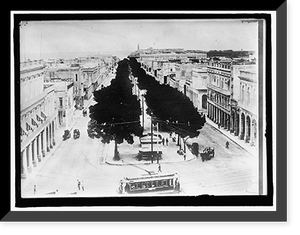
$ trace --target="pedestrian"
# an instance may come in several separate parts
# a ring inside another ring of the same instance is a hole
[[[229,143],[230,142],[226,141],[226,148],[229,148]]]
[[[162,143],[164,146],[165,141],[164,137],[163,139],[162,137]]]
[[[168,142],[169,142],[167,137],[166,140],[166,144],[168,147]]]
[[[218,123],[218,129],[220,129],[220,123]]]
[[[36,185],[34,185],[34,196],[36,193]]]
[[[184,154],[184,162],[186,159],[186,154]]]
[[[79,191],[81,187],[81,183],[77,178],[78,189]]]
[[[83,181],[81,181],[81,186],[83,192],[84,190],[84,188]]]
[[[158,167],[158,172],[162,172],[160,163]]]

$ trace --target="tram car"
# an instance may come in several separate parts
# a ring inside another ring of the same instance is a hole
[[[126,177],[122,180],[120,180],[119,188],[117,190],[119,194],[137,194],[141,193],[143,194],[152,192],[163,193],[179,193],[180,191],[180,186],[179,177],[177,173],[172,173],[174,174],[165,174],[147,175],[139,177]]]

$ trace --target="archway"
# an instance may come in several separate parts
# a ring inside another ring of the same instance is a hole
[[[247,116],[246,119],[246,131],[245,142],[246,142],[248,143],[250,139],[251,131],[251,121],[250,116]]]
[[[243,112],[241,115],[241,126],[240,139],[242,139],[243,140],[245,136],[245,116]]]
[[[234,128],[234,132],[235,136],[239,136],[240,129],[239,126],[240,120],[239,113],[236,113],[235,118]]]
[[[202,96],[202,107],[203,109],[207,109],[207,96],[208,95],[204,94]]]
[[[232,111],[231,116],[232,119],[230,125],[230,131],[231,133],[235,131],[236,120],[234,119],[236,119],[236,115],[235,111]]]
[[[255,119],[253,119],[252,122],[252,138],[251,145],[255,146],[256,145],[257,135],[257,124]]]

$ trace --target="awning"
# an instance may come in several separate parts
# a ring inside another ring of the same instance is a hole
[[[30,123],[26,122],[26,129],[27,131],[32,130],[33,132],[34,129],[32,125]]]
[[[41,110],[41,115],[44,119],[45,121],[47,119],[47,115],[42,111]]]
[[[34,125],[38,127],[38,123],[36,119],[32,117],[31,120],[32,125]]]
[[[24,135],[28,136],[28,133],[22,125],[21,126],[21,136]]]
[[[40,115],[36,114],[37,120],[37,121],[42,122],[43,122],[43,119]]]

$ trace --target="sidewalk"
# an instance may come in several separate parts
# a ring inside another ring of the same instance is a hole
[[[243,141],[245,140],[241,140],[237,138],[239,137],[233,135],[233,134],[226,130],[221,127],[219,129],[217,124],[215,123],[206,116],[206,124],[207,124],[213,127],[213,128],[221,133],[230,139],[248,152],[254,156],[258,156],[258,150],[256,146],[251,146],[248,144]]]
[[[55,145],[53,145],[53,148],[48,152],[46,152],[46,154],[44,158],[42,158],[42,161],[38,163],[36,167],[35,166],[30,174],[27,174],[27,178],[21,180],[22,189],[25,189],[32,181],[32,179],[34,179],[36,175],[39,171],[53,154],[54,154],[56,150],[60,145],[62,143],[63,139],[62,137],[66,128],[67,127],[62,126],[57,129],[55,129]],[[77,121],[74,120],[71,124],[69,128],[70,132],[72,129]],[[72,136],[71,134],[71,138],[73,138]]]

